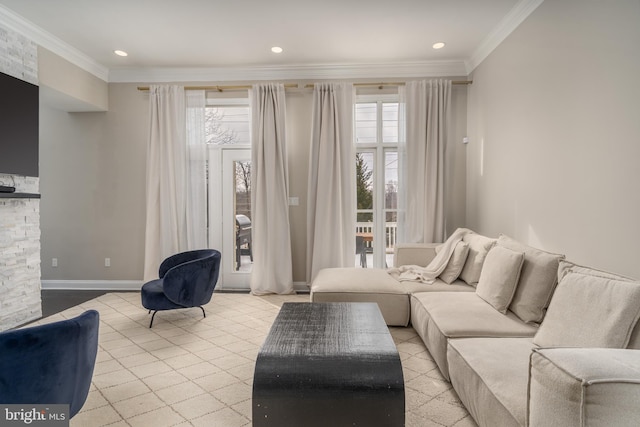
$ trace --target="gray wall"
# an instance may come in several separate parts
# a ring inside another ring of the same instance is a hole
[[[148,117],[148,95],[137,90],[135,84],[109,84],[109,111],[100,113],[68,113],[44,106],[41,112],[42,139],[41,145],[42,229],[42,274],[44,280],[142,280],[144,253],[146,152]],[[306,202],[309,147],[311,128],[312,90],[295,91],[287,91],[286,99],[290,188],[290,195],[299,197],[300,205],[290,207],[294,281],[304,282],[306,275]],[[454,131],[448,153],[450,164],[450,195],[446,198],[449,205],[447,218],[449,231],[464,225],[466,147],[460,143],[466,131],[466,87],[457,86],[453,91]],[[58,268],[51,267],[51,258],[58,258]],[[104,260],[111,257],[111,268],[104,267]]]
[[[640,74],[640,2],[633,0],[606,2],[595,0],[544,1],[473,73],[473,83],[469,91],[468,114],[469,143],[467,162],[467,226],[492,236],[505,233],[531,245],[566,254],[570,260],[640,278],[638,243],[640,239],[640,166],[640,111],[638,104],[640,88],[634,81]]]
[[[45,103],[52,103],[68,111],[106,111],[108,107],[108,84],[104,81],[44,48],[38,46],[38,59],[39,83],[41,88],[40,95]]]
[[[40,158],[41,182],[42,274],[43,280],[137,280],[142,278],[144,238],[147,120],[147,98],[133,85],[109,85],[109,111],[98,113],[70,113],[42,105],[40,115],[41,125]],[[111,258],[111,268],[104,267],[104,258]],[[58,268],[52,268],[51,258],[58,258]]]

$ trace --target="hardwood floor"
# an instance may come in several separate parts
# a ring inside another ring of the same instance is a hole
[[[87,301],[105,294],[108,292],[106,291],[78,290],[41,290],[42,306],[42,317],[46,317]]]

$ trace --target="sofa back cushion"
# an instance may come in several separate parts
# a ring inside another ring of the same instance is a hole
[[[542,347],[584,347],[627,348],[631,335],[640,315],[640,282],[622,281],[604,277],[573,272],[566,273],[555,291],[544,320],[534,338],[533,343]]]
[[[632,278],[614,273],[609,272],[579,265],[568,261],[564,260],[560,262],[558,270],[558,281],[560,282],[564,276],[572,272],[599,277],[613,279],[613,280],[633,282],[637,280]],[[637,322],[632,332],[627,348],[634,349],[640,349],[640,322]]]
[[[458,278],[465,264],[469,250],[469,244],[463,241],[457,243],[453,253],[450,258],[447,265],[444,270],[438,277],[447,284],[450,284]]]
[[[622,281],[636,281],[635,279],[625,276],[593,268],[580,265],[566,260],[562,260],[559,264],[557,276],[558,276],[558,281],[559,283],[566,274],[573,272],[588,275],[612,279]]]
[[[522,320],[529,323],[540,323],[544,317],[545,312],[557,283],[557,273],[560,260],[564,259],[564,255],[555,254],[531,247],[523,244],[505,235],[501,235],[498,239],[498,245],[519,252],[524,252],[524,260],[518,285],[509,309]]]
[[[464,234],[463,241],[469,245],[469,251],[463,268],[459,277],[468,284],[472,286],[476,286],[479,280],[483,265],[486,257],[489,251],[496,243],[496,239],[489,238],[475,233]]]
[[[498,311],[505,315],[514,295],[520,274],[524,259],[524,252],[516,252],[500,246],[495,246],[488,253],[485,260],[476,290],[477,295],[491,305]]]

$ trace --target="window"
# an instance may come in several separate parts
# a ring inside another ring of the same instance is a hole
[[[383,95],[379,96],[362,96],[357,98],[355,109],[356,176],[357,196],[356,252],[356,265],[364,267],[391,267],[393,262],[393,253],[396,241],[397,217],[399,119],[398,115],[399,107],[397,96]],[[364,251],[365,257],[360,252]]]
[[[250,109],[247,99],[209,99],[205,111],[205,126],[207,143],[217,145],[245,145],[250,146]]]

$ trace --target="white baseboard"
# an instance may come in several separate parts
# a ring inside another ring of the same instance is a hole
[[[112,291],[134,290],[139,291],[143,285],[143,281],[131,280],[41,280],[41,286],[43,290],[89,290]]]
[[[294,282],[294,290],[298,292],[308,292],[310,291],[310,287],[308,286],[306,282],[302,281],[304,282]]]
[[[89,290],[112,291],[117,291],[130,290],[139,291],[144,283],[142,280],[42,280],[41,285],[42,289],[49,290]],[[306,282],[294,282],[294,289],[298,292],[309,292],[309,287]],[[249,289],[232,289],[221,287],[224,290],[228,290],[249,291]]]

